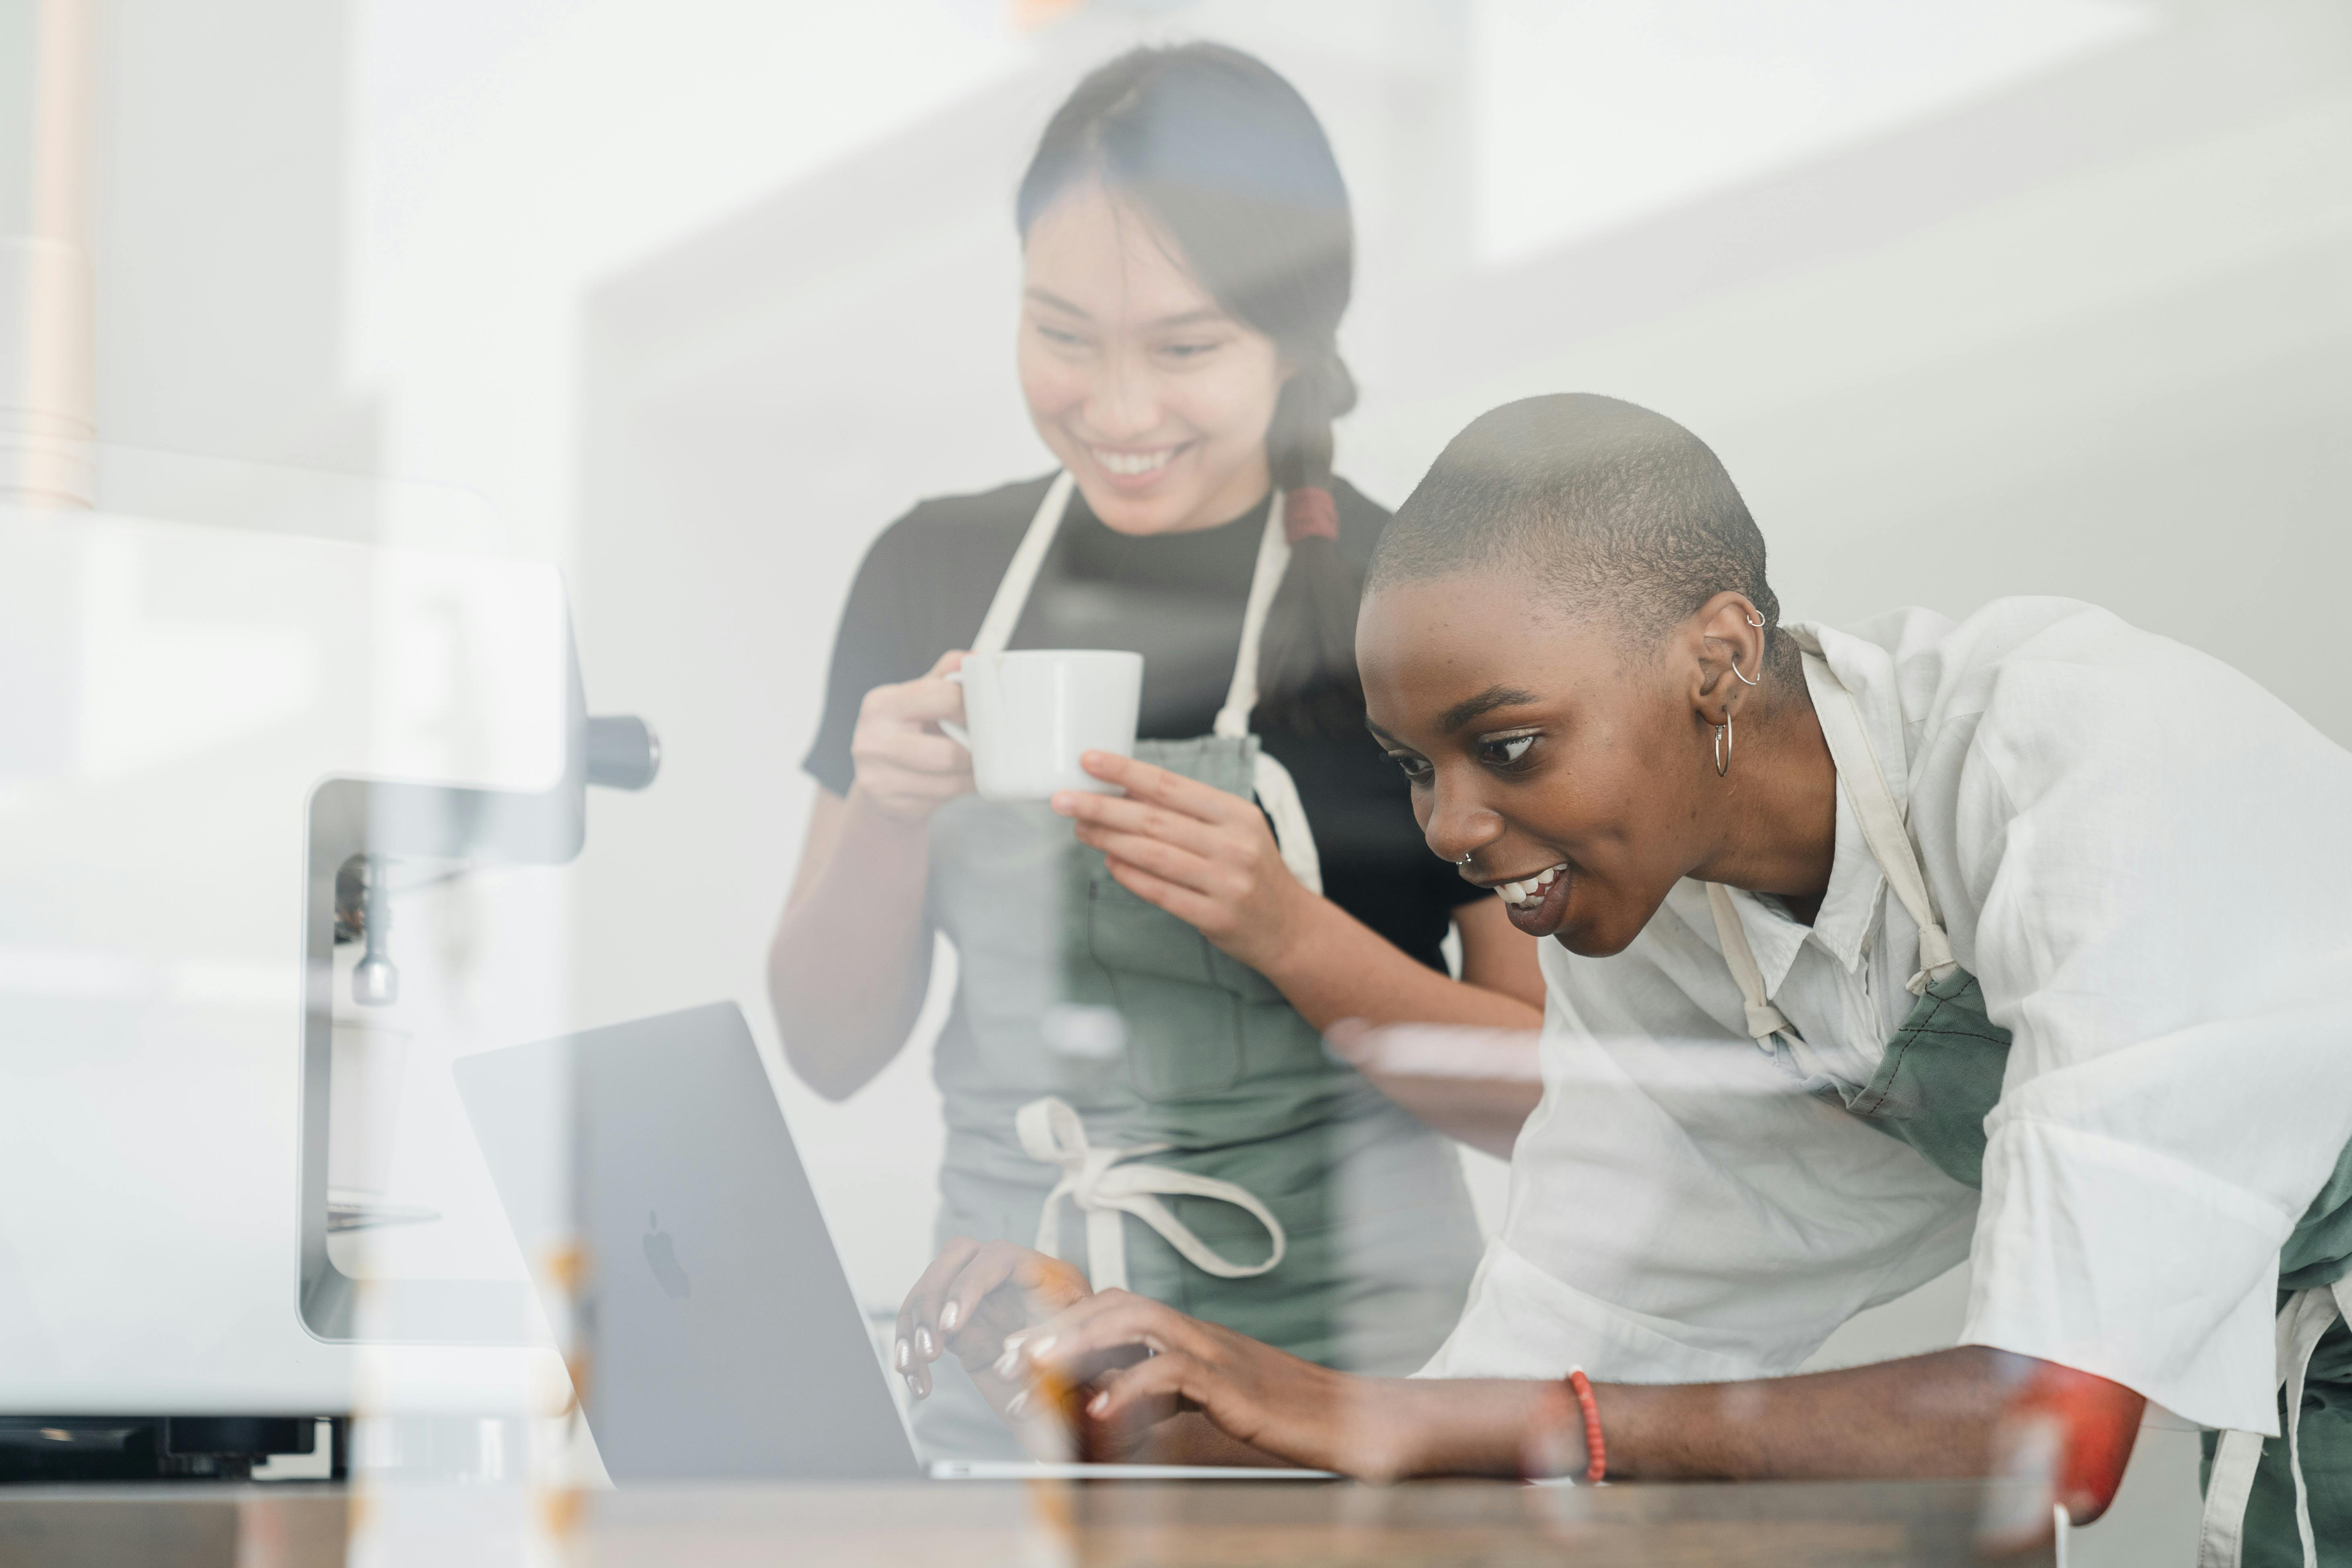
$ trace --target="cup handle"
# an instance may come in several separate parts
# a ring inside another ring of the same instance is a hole
[[[973,749],[969,733],[962,725],[950,720],[942,719],[936,721],[940,731],[969,752]],[[965,686],[964,671],[960,668],[940,678],[960,686]]]

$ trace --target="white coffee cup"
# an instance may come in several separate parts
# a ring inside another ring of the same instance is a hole
[[[1127,651],[1042,649],[968,655],[960,669],[946,677],[964,688],[966,725],[942,721],[940,728],[971,752],[977,792],[994,801],[1039,800],[1065,789],[1117,795],[1118,789],[1084,772],[1078,758],[1089,749],[1131,756],[1135,742],[1143,665],[1142,655]]]

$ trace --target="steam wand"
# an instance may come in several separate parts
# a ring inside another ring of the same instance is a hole
[[[390,913],[390,896],[379,861],[362,860],[363,898],[362,925],[364,942],[363,955],[353,969],[352,980],[353,1002],[362,1006],[387,1006],[398,1001],[399,973],[386,952]]]

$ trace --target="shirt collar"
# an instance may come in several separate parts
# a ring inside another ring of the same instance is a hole
[[[1900,809],[1907,803],[1907,768],[1900,712],[1895,699],[1892,660],[1883,649],[1836,630],[1807,623],[1794,623],[1805,640],[1813,642],[1836,679],[1825,685],[1809,661],[1806,670],[1809,690],[1815,704],[1846,700],[1844,692],[1852,692],[1874,754]],[[1836,794],[1835,842],[1831,877],[1811,935],[1849,971],[1857,966],[1877,921],[1886,879],[1863,836],[1846,784],[1842,777]]]
[[[1733,903],[1769,996],[1778,994],[1803,945],[1812,940],[1848,971],[1857,967],[1874,925],[1885,879],[1861,832],[1858,819],[1842,788],[1838,793],[1836,830],[1832,871],[1821,907],[1810,928],[1789,915],[1779,900],[1732,889]]]
[[[1823,899],[1811,930],[1811,936],[1848,971],[1857,967],[1875,922],[1885,877],[1864,838],[1846,790],[1841,786],[1836,793],[1836,823],[1832,866]]]

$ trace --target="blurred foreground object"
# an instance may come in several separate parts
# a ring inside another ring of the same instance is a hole
[[[446,1078],[449,1056],[544,1031],[559,1016],[565,973],[560,912],[546,874],[583,847],[591,735],[560,576],[546,566],[102,512],[0,506],[0,1140],[37,1180],[0,1222],[0,1407],[69,1435],[49,1458],[100,1441],[94,1419],[147,1425],[149,1449],[172,1451],[161,1417],[310,1419],[422,1404],[472,1422],[528,1410],[555,1367],[525,1279]],[[610,753],[597,769],[640,788],[658,765],[650,730],[635,720],[597,721]],[[206,1473],[236,1474],[267,1451],[248,1445]]]
[[[1409,1024],[1375,1026],[1348,1019],[1328,1031],[1327,1047],[1431,1128],[1498,1158],[1508,1159],[1522,1125],[1541,1099],[1543,1089],[1538,1033],[1469,1026]]]
[[[1998,1562],[2021,1568],[2062,1561],[2051,1542],[2013,1555],[1987,1559],[1975,1543],[1976,1526],[2001,1489],[1984,1483],[1686,1485],[1583,1488],[1442,1482],[1384,1489],[1344,1484],[1232,1483],[1201,1487],[1097,1481],[1007,1486],[943,1483],[824,1487],[647,1488],[582,1497],[571,1544],[607,1568],[761,1560],[841,1563],[954,1561],[961,1568],[1026,1568],[1043,1562],[1122,1565],[1309,1563],[1327,1568],[1456,1561],[1517,1568],[1570,1561],[1598,1568],[1740,1564],[1745,1568],[1877,1568]],[[190,1568],[265,1562],[278,1568],[341,1568],[348,1560],[521,1562],[524,1528],[512,1491],[410,1489],[370,1498],[363,1514],[336,1492],[295,1496],[241,1493],[96,1501],[0,1497],[0,1531],[42,1561],[152,1561],[163,1542]]]
[[[0,194],[21,195],[17,203],[0,202],[0,502],[87,509],[95,500],[91,268],[88,246],[92,79],[92,7],[87,0],[0,0],[0,37],[31,46],[23,58],[0,63],[16,79],[0,91]]]

